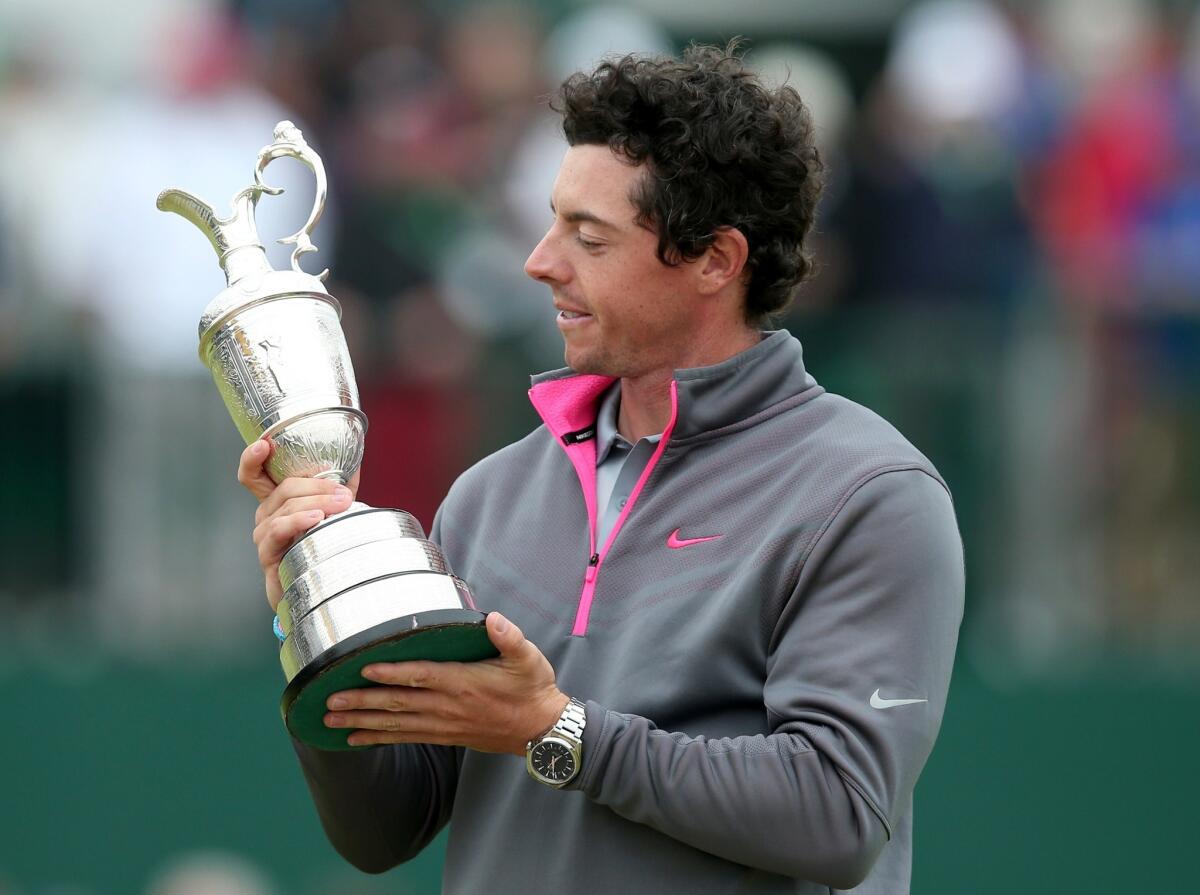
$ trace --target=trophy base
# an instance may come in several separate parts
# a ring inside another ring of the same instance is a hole
[[[328,728],[323,723],[329,696],[338,691],[379,686],[361,677],[361,670],[370,663],[421,660],[470,662],[495,657],[498,653],[488,636],[485,625],[486,613],[467,609],[441,609],[403,616],[374,626],[341,641],[315,658],[290,681],[281,698],[281,712],[289,733],[302,742],[322,750],[341,751],[359,749],[346,743],[351,730]]]

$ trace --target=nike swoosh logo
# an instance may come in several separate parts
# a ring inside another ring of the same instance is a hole
[[[929,701],[926,699],[885,699],[880,696],[880,691],[878,688],[872,695],[870,699],[870,705],[876,709],[885,709],[905,705],[923,703]]]
[[[717,539],[723,536],[721,535],[692,538],[679,538],[680,528],[676,528],[669,536],[667,540],[667,547],[674,549],[678,549],[700,543]]]

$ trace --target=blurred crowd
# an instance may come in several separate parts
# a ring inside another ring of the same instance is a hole
[[[1194,2],[924,0],[847,33],[786,15],[757,33],[739,27],[734,6],[720,29],[685,30],[687,3],[457,2],[378,0],[136,0],[119,26],[80,0],[62,4],[12,3],[0,8],[0,546],[0,605],[10,640],[74,619],[82,636],[132,654],[243,652],[270,635],[249,535],[254,503],[233,484],[240,442],[195,352],[199,312],[224,284],[214,255],[194,229],[153,209],[158,190],[175,185],[222,205],[252,178],[254,158],[278,120],[292,118],[324,159],[332,192],[307,269],[331,268],[330,291],[339,299],[370,427],[362,498],[413,510],[426,524],[456,473],[536,423],[523,395],[526,374],[562,363],[546,289],[523,276],[522,262],[549,222],[548,195],[564,144],[546,100],[564,76],[613,52],[670,52],[692,39],[717,42],[745,33],[748,57],[771,82],[792,84],[811,105],[831,172],[814,247],[820,267],[782,323],[803,339],[817,379],[886,415],[941,467],[955,491],[968,551],[967,658],[996,673],[1069,672],[1124,652],[1172,669],[1187,668],[1200,622],[1200,476],[1190,461],[1200,450],[1200,23]],[[260,203],[259,229],[271,239],[291,233],[306,217],[314,189],[304,168],[278,162],[284,197]]]

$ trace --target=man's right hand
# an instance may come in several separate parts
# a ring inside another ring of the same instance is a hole
[[[283,595],[278,573],[281,560],[296,538],[316,525],[327,516],[347,509],[353,501],[359,485],[359,471],[352,477],[348,487],[326,479],[291,477],[276,485],[263,468],[274,447],[267,441],[261,439],[250,444],[241,454],[237,480],[261,502],[256,514],[253,538],[264,574],[267,599],[273,611]]]

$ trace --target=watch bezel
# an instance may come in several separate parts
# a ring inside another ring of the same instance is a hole
[[[581,750],[578,744],[572,742],[561,736],[549,734],[531,743],[526,752],[526,763],[528,772],[538,781],[553,787],[562,787],[577,777],[580,770],[580,764]],[[534,753],[547,745],[552,745],[560,747],[571,757],[573,767],[569,776],[561,780],[550,778],[537,769],[533,763]]]

